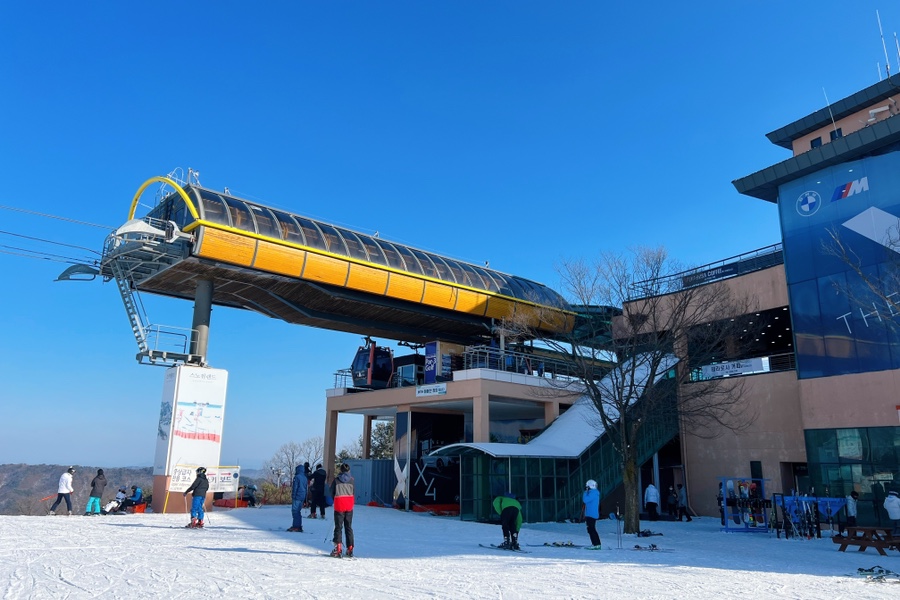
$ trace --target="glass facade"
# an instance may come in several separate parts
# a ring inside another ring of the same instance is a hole
[[[890,522],[883,508],[883,504],[886,493],[893,489],[900,491],[900,427],[879,427],[871,428],[822,429],[805,431],[809,475],[813,494],[834,497],[844,497],[854,490],[859,493],[858,508],[858,524],[865,526],[886,525]]]
[[[351,258],[423,275],[451,283],[498,293],[519,299],[555,307],[565,307],[566,303],[557,292],[539,283],[493,271],[402,245],[389,243],[371,236],[272,209],[223,194],[189,185],[183,189],[193,200],[202,219],[211,222]],[[189,224],[189,214],[179,194],[171,193],[146,215],[161,220],[174,220],[181,230]]]
[[[800,379],[900,368],[900,330],[897,326],[898,309],[883,299],[900,292],[891,288],[896,280],[898,225],[900,210],[900,152],[895,151],[831,167],[782,185],[779,190],[779,212],[781,221],[787,281],[794,329],[797,368]],[[828,250],[835,248],[834,235],[850,250],[865,276],[879,283],[880,293],[874,293],[843,259]]]

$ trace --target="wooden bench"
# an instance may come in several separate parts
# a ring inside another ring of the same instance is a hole
[[[862,552],[871,547],[876,549],[881,555],[886,556],[885,550],[900,549],[900,540],[893,539],[891,527],[857,527],[846,526],[846,534],[832,537],[832,541],[837,544],[840,544],[839,551],[846,551],[847,547],[851,545],[859,547],[858,551]]]

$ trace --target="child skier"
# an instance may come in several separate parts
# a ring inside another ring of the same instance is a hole
[[[187,528],[202,528],[204,525],[204,519],[205,515],[204,508],[205,497],[209,487],[209,483],[206,476],[206,468],[201,466],[196,469],[196,478],[187,490],[182,494],[186,497],[191,491],[193,498],[191,508],[191,523],[185,526]]]
[[[500,516],[500,520],[504,541],[498,547],[504,549],[519,550],[518,535],[522,521],[521,506],[513,494],[509,493],[505,495],[496,497],[493,502],[493,508]]]
[[[600,516],[600,497],[595,480],[587,480],[583,494],[583,514],[591,544],[587,549],[597,550],[601,550],[601,540],[596,528],[596,523]]]
[[[115,512],[122,503],[126,498],[126,489],[124,486],[120,486],[114,500],[110,501],[101,511],[101,514],[107,514],[113,512]]]

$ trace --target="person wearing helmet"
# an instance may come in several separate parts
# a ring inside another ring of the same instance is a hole
[[[587,548],[593,550],[601,550],[601,540],[596,528],[596,523],[600,516],[600,495],[598,490],[596,481],[591,479],[586,482],[583,494],[583,507],[582,514],[591,543]]]
[[[131,495],[124,500],[122,502],[117,509],[117,512],[125,512],[126,508],[138,505],[144,503],[142,490],[139,486],[133,485],[131,487]]]
[[[191,518],[191,522],[185,528],[202,528],[204,525],[204,520],[205,514],[204,509],[205,497],[209,488],[209,482],[206,475],[206,467],[198,467],[196,470],[196,478],[183,495],[187,497],[188,493],[192,493]]]
[[[120,486],[116,494],[114,499],[107,503],[101,511],[101,514],[108,514],[117,510],[119,506],[123,503],[127,496],[125,486]]]
[[[55,515],[55,512],[61,501],[65,500],[67,507],[68,515],[72,515],[72,506],[71,495],[74,491],[73,484],[73,476],[75,472],[75,467],[69,467],[65,473],[60,477],[58,485],[58,492],[57,499],[51,507],[49,513],[51,515]]]

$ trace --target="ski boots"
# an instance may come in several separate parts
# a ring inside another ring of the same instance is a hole
[[[500,544],[496,546],[500,549],[511,549],[511,543],[509,539],[506,539]]]
[[[511,537],[510,542],[509,549],[512,550],[520,550],[520,547],[517,540],[517,534],[513,533]]]
[[[306,517],[310,519],[315,519],[317,518],[315,513],[311,513]]]
[[[347,549],[346,556],[349,558],[353,558],[353,546],[348,546]]]
[[[292,527],[287,529],[288,532],[303,532],[303,531],[302,527]]]
[[[331,557],[338,558],[342,558],[342,547],[341,543],[337,543],[334,548],[330,554]]]
[[[198,525],[198,519],[196,518],[192,518],[190,523],[185,526],[185,528],[197,528],[201,525]]]
[[[49,516],[55,516],[56,514],[56,512],[52,510],[49,511]]]
[[[204,521],[202,520],[198,520],[196,524],[196,528],[203,528],[204,526]]]
[[[73,515],[73,511],[69,510],[67,513],[67,516],[71,516]]]

